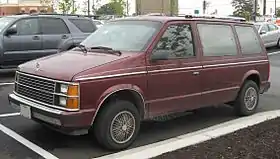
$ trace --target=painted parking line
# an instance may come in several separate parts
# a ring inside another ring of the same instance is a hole
[[[41,156],[47,159],[58,159],[58,157],[54,156],[54,155],[38,146],[33,143],[29,141],[12,130],[8,128],[1,124],[0,125],[0,131],[2,131],[4,133],[17,141],[30,149]]]
[[[17,116],[21,114],[19,112],[17,113],[12,113],[4,114],[0,114],[0,118],[7,117]]]
[[[280,109],[275,111],[270,111],[256,114],[251,116],[245,117],[240,118],[233,120],[220,124],[204,129],[191,133],[186,134],[166,140],[151,144],[135,148],[123,151],[113,154],[96,158],[94,159],[146,159],[158,156],[164,153],[170,152],[186,147],[210,140],[221,136],[226,135],[247,127],[251,126],[273,119],[280,117]]]
[[[0,86],[13,85],[14,85],[14,82],[11,82],[7,83],[0,83]]]

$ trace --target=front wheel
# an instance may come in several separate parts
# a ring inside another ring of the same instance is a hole
[[[133,103],[126,101],[118,100],[113,103],[109,103],[100,113],[94,126],[94,130],[97,141],[104,147],[111,150],[119,150],[124,149],[130,146],[135,140],[138,134],[140,127],[140,116],[138,110]]]
[[[251,115],[255,113],[258,106],[259,100],[259,96],[260,94],[258,85],[253,81],[250,80],[246,81],[241,89],[235,102],[234,103],[234,107],[236,111],[237,115],[242,116],[246,116]]]

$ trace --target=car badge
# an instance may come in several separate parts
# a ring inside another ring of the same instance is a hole
[[[36,66],[36,71],[39,71],[40,67],[40,65],[37,61]]]

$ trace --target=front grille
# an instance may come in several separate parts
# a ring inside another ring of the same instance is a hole
[[[15,92],[18,93],[18,94],[40,102],[53,105],[54,100],[55,86],[56,83],[50,80],[43,79],[38,77],[20,73],[17,73],[16,75]]]

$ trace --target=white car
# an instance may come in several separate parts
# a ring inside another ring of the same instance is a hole
[[[92,19],[94,23],[98,28],[104,25],[104,22],[99,20]]]
[[[272,23],[266,22],[263,22],[259,23],[254,23],[254,24],[264,43],[265,47],[276,47],[274,46],[280,47],[279,41],[280,39],[280,28],[276,25]]]

